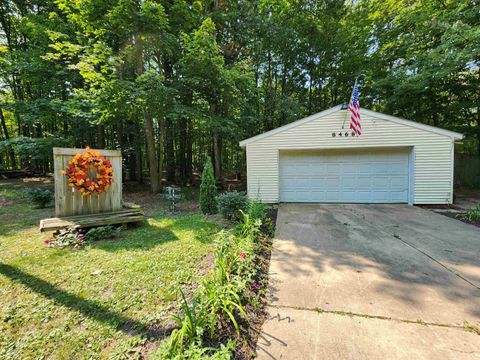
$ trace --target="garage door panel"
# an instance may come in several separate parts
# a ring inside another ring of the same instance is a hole
[[[402,200],[406,197],[407,193],[406,191],[393,191],[391,192],[390,193],[390,200],[393,202],[402,202]]]
[[[356,201],[357,198],[356,191],[342,191],[340,195],[342,203],[343,202],[352,202]]]
[[[357,176],[357,188],[359,189],[370,188],[372,180],[371,177],[363,175],[359,175],[361,176]]]
[[[351,153],[330,154],[320,153],[304,155],[280,155],[280,201],[287,202],[313,202],[380,203],[408,203],[409,179],[409,168],[408,153],[404,151],[396,153],[391,152],[359,153]]]
[[[356,180],[356,176],[353,176],[349,174],[347,175],[346,175],[341,178],[341,182],[344,189],[352,188],[355,189],[356,187],[357,182]]]
[[[340,198],[340,192],[338,191],[326,191],[326,195],[325,200],[328,201],[339,202]]]
[[[361,202],[366,203],[371,202],[371,192],[369,191],[357,191],[357,196],[358,202]]]
[[[399,188],[403,189],[408,186],[408,182],[405,176],[394,176],[390,178],[390,184],[393,189]]]
[[[330,176],[325,178],[325,184],[326,188],[336,188],[340,187],[340,176],[338,176],[332,177]]]
[[[329,174],[340,174],[341,172],[341,164],[328,163],[327,165],[327,169],[326,169]]]
[[[313,199],[313,202],[325,202],[325,191],[312,191],[311,194],[311,199]]]
[[[371,172],[372,165],[370,163],[366,162],[367,163],[358,163],[357,166],[357,173],[360,174],[370,174]]]
[[[356,164],[352,163],[344,163],[342,166],[343,175],[344,174],[356,174],[357,172],[357,168]]]

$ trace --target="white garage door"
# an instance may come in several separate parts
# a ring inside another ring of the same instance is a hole
[[[385,150],[365,151],[360,149],[355,151],[341,152],[281,152],[280,159],[280,202],[323,202],[356,203],[407,203],[409,192],[409,155],[408,150]]]

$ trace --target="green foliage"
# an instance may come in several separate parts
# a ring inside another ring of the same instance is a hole
[[[217,197],[218,209],[224,218],[228,220],[238,221],[241,216],[240,210],[246,211],[249,203],[248,196],[243,192],[234,191],[221,194]]]
[[[275,228],[271,218],[267,217],[266,216],[262,223],[261,230],[265,235],[269,237],[273,237],[275,234]]]
[[[200,188],[200,207],[201,211],[205,214],[213,214],[217,213],[217,191],[215,178],[212,163],[210,157],[207,157],[203,170]]]
[[[478,203],[476,207],[472,209],[468,209],[465,215],[465,218],[470,221],[480,221],[480,203],[479,205]]]
[[[195,189],[192,187],[189,186],[187,187],[182,188],[182,192],[184,200],[189,201],[195,200],[197,195]]]
[[[248,210],[248,214],[251,218],[256,220],[258,219],[262,221],[263,221],[266,215],[266,210],[265,203],[264,205],[261,201],[253,200],[249,202]]]
[[[186,299],[185,294],[181,291],[183,317],[175,317],[181,328],[174,331],[168,339],[164,340],[154,357],[160,359],[186,359],[190,356],[217,356],[229,359],[234,349],[234,340],[229,340],[226,346],[222,345],[219,349],[212,349],[204,344],[215,342],[215,334],[218,330],[232,327],[241,339],[240,322],[248,322],[244,306],[249,300],[245,295],[245,291],[252,282],[253,278],[257,271],[257,267],[253,265],[256,259],[255,245],[262,219],[251,220],[248,214],[244,214],[244,221],[239,231],[222,231],[218,234],[215,245],[215,253],[213,269],[203,280],[200,288],[194,295],[190,305]],[[257,206],[255,212],[261,217]]]
[[[0,185],[0,198],[13,202],[9,206],[0,206],[0,240],[2,248],[0,270],[0,304],[1,312],[0,359],[33,359],[37,358],[64,359],[102,357],[116,359],[138,358],[138,351],[146,349],[140,344],[146,339],[150,342],[147,325],[168,322],[170,309],[177,307],[177,301],[174,295],[179,288],[196,289],[201,282],[203,258],[214,250],[213,240],[220,227],[210,222],[198,213],[166,218],[161,210],[162,204],[152,209],[147,225],[122,231],[122,237],[115,241],[87,242],[81,251],[52,248],[42,245],[46,235],[38,231],[39,220],[50,216],[51,209],[43,210],[32,209],[30,202],[22,196],[24,183],[20,180],[1,180]],[[72,330],[82,328],[81,334]],[[192,345],[192,353],[199,351]]]
[[[32,203],[38,208],[44,208],[48,206],[53,200],[53,195],[52,191],[45,189],[32,188],[27,190],[27,197],[31,203]]]
[[[85,240],[88,241],[95,241],[107,239],[111,239],[117,237],[119,232],[121,231],[121,227],[115,228],[112,226],[98,226],[100,227],[95,227],[88,230],[85,235]]]
[[[48,246],[53,247],[63,248],[67,247],[76,248],[82,247],[85,243],[85,239],[83,234],[81,234],[75,226],[70,226],[66,228],[59,230],[54,235],[52,240],[45,240],[45,242]]]
[[[239,230],[242,235],[246,238],[248,238],[253,239],[259,234],[261,225],[262,225],[262,220],[257,218],[253,218],[249,213],[245,213],[241,211],[241,222],[239,226]]]
[[[160,153],[167,160],[168,180],[183,183],[193,178],[193,172],[217,139],[220,167],[225,172],[245,169],[245,159],[237,144],[240,140],[290,122],[348,100],[355,76],[360,75],[362,106],[465,133],[465,140],[456,148],[465,153],[480,154],[478,71],[480,40],[478,22],[479,2],[470,0],[447,1],[425,0],[372,0],[311,2],[304,0],[266,1],[228,0],[212,4],[199,1],[162,2],[151,0],[108,1],[88,0],[68,0],[44,1],[40,7],[34,0],[4,1],[0,9],[0,24],[5,40],[0,47],[0,165],[7,169],[26,168],[47,172],[52,170],[51,146],[121,148],[129,174],[134,180],[143,173],[135,164],[161,164]],[[148,151],[142,146],[148,139],[155,149]]]
[[[228,360],[232,359],[232,354],[235,349],[235,343],[233,340],[229,340],[226,345],[220,344],[220,348],[204,347],[195,343],[191,343],[184,347],[183,347],[181,351],[172,351],[171,341],[174,341],[173,333],[172,336],[166,341],[162,343],[157,351],[153,355],[151,358],[155,360],[202,360],[206,359],[213,360]]]

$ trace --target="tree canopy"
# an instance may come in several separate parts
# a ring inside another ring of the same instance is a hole
[[[120,148],[123,152],[125,173],[127,179],[141,181],[148,176],[153,191],[159,191],[162,181],[186,183],[201,170],[206,157],[211,155],[216,178],[245,168],[244,154],[237,141],[348,101],[355,78],[360,77],[361,105],[375,110],[464,133],[466,137],[458,151],[480,155],[480,2],[470,0],[201,0],[5,0],[0,3],[0,166],[6,169],[27,168],[48,173],[52,168],[52,146]]]

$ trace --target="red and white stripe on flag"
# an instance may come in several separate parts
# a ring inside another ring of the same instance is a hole
[[[352,129],[356,134],[357,135],[361,135],[362,131],[360,120],[360,115],[359,94],[358,85],[357,81],[355,81],[354,88],[352,93],[352,97],[350,100],[348,108],[350,110],[351,114],[350,129]]]

